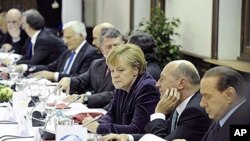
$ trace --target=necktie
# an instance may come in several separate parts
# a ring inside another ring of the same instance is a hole
[[[72,63],[75,53],[76,52],[71,52],[71,55],[70,55],[66,64],[63,71],[64,74],[69,74],[70,67]]]
[[[175,130],[176,128],[178,116],[178,114],[177,110],[175,110],[172,117],[171,126],[171,132]]]
[[[217,133],[220,128],[219,122],[215,122],[214,126],[213,127],[210,131],[209,133],[206,141],[213,141],[215,138],[216,133]]]
[[[32,55],[32,42],[30,41],[28,45],[28,58],[31,59]]]

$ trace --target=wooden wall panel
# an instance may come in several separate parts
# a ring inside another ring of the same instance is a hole
[[[37,7],[37,3],[36,0],[0,0],[0,11],[7,11],[11,8],[17,8],[21,10],[22,11],[32,8],[36,8]]]

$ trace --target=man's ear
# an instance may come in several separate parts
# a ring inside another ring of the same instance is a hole
[[[236,92],[234,88],[232,87],[228,87],[224,92],[226,95],[228,105],[229,104],[233,102],[235,100],[236,96]]]
[[[178,83],[177,89],[181,89],[185,88],[185,87],[187,83],[187,79],[185,77],[181,77],[181,79],[180,77],[178,81],[177,79]]]
[[[81,39],[85,39],[86,37],[81,34],[79,34],[79,36]]]

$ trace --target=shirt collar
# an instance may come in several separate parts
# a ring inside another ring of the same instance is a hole
[[[187,98],[179,105],[178,105],[176,109],[178,113],[178,115],[181,115],[182,111],[183,112],[187,105],[190,100],[194,94],[191,95]]]
[[[40,30],[39,30],[36,32],[35,33],[32,37],[31,39],[31,43],[34,45],[36,42],[38,34],[42,31]]]
[[[233,108],[228,112],[227,113],[223,118],[219,120],[220,127],[222,127],[227,120],[234,112],[235,111],[247,100],[245,98],[243,101],[238,104],[238,105]]]
[[[83,40],[81,44],[78,46],[74,52],[76,53],[74,54],[78,54],[82,47],[85,45],[86,41],[87,40]]]

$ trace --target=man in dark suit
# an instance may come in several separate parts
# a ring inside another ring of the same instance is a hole
[[[25,31],[31,39],[27,42],[26,43],[26,53],[21,60],[16,63],[21,64],[42,65],[46,65],[56,60],[66,48],[66,46],[62,40],[54,35],[47,32],[43,29],[44,27],[44,19],[39,12],[33,9],[29,10],[25,11],[22,16],[22,26]]]
[[[62,86],[62,90],[70,91],[70,93],[77,93],[79,94],[84,93],[88,91],[92,94],[90,95],[82,95],[82,99],[80,100],[90,108],[102,108],[106,106],[110,101],[113,97],[113,93],[114,87],[111,80],[111,76],[107,66],[106,64],[106,60],[105,59],[107,55],[112,48],[113,47],[122,43],[122,36],[120,32],[116,29],[114,28],[104,28],[101,33],[100,42],[100,46],[102,53],[103,54],[105,58],[94,60],[89,69],[87,72],[78,76],[69,78],[63,78],[58,84]],[[74,94],[73,97],[75,96]]]
[[[189,141],[200,141],[206,132],[210,125],[211,121],[208,117],[205,111],[199,104],[201,99],[201,95],[199,93],[199,87],[200,77],[197,70],[193,64],[185,60],[176,60],[178,61],[173,61],[167,64],[163,70],[161,76],[156,85],[159,89],[161,94],[161,99],[157,105],[155,109],[155,113],[151,115],[151,121],[146,125],[145,130],[146,133],[151,133],[168,140],[171,141],[178,138],[185,139]],[[116,139],[120,139],[129,140],[129,138],[133,138],[135,141],[142,137],[142,135],[116,135],[112,134],[104,137],[105,140]]]
[[[86,40],[87,32],[86,34],[86,29],[84,23],[77,21],[73,21],[66,23],[63,28],[63,37],[66,44],[69,50],[65,50],[59,58],[53,62],[48,65],[35,65],[36,69],[33,71],[37,73],[30,74],[33,76],[38,78],[43,77],[49,80],[53,81],[57,81],[64,77],[67,77],[76,76],[80,74],[85,73],[88,69],[92,61],[101,57],[102,56],[97,53],[97,49],[90,45]],[[71,57],[72,53],[74,54],[72,59]],[[32,65],[29,65],[29,69],[31,66],[34,67]],[[22,65],[23,67],[28,68],[26,67]]]
[[[14,53],[21,54],[19,55],[23,55],[25,54],[25,50],[24,45],[28,37],[24,30],[21,29],[21,20],[22,16],[20,11],[17,9],[13,8],[9,10],[8,11],[6,15],[7,29],[8,31],[6,37],[3,42],[2,49],[3,50],[6,52],[8,52],[14,50]]]
[[[214,122],[211,126],[206,134],[202,140],[203,141],[230,141],[230,125],[242,125],[246,124],[250,125],[250,121],[249,108],[250,108],[249,99],[246,98],[246,90],[244,86],[244,80],[240,73],[232,69],[227,67],[220,66],[211,69],[206,72],[203,77],[200,84],[201,88],[200,90],[202,95],[202,99],[200,103],[201,106],[204,107],[210,118],[214,120]]]

